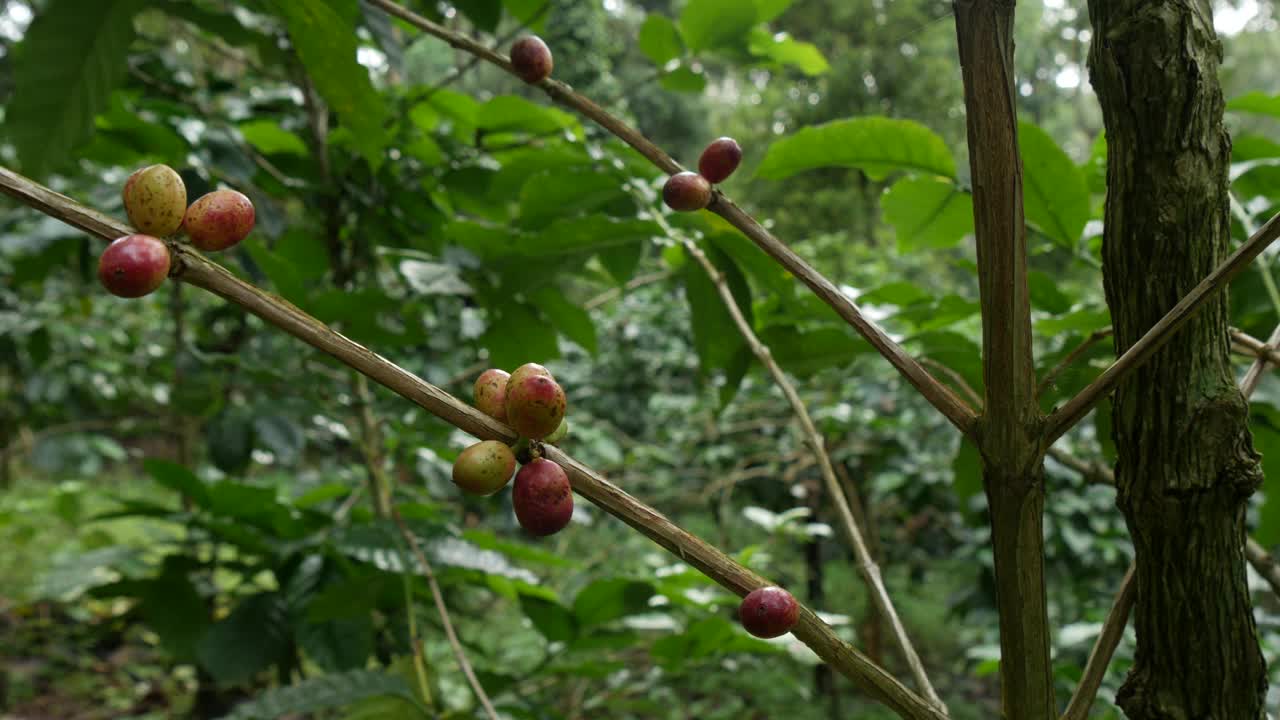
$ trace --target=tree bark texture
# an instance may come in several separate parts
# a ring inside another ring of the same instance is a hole
[[[1117,699],[1132,720],[1255,720],[1262,717],[1267,682],[1247,589],[1244,552],[1246,503],[1262,478],[1248,425],[1248,405],[1234,382],[1229,353],[1227,299],[1210,299],[1166,347],[1116,388],[1113,410],[1118,501],[1136,546],[1137,596],[1134,618],[1137,640],[1135,664]],[[1103,250],[1105,290],[1112,314],[1117,355],[1127,349],[1228,255],[1229,247],[1228,170],[1231,144],[1223,125],[1223,96],[1217,76],[1221,55],[1208,0],[1089,0],[1095,39],[1089,57],[1092,82],[1103,108],[1108,145],[1108,189]]]

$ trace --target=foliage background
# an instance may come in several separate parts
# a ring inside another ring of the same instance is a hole
[[[249,717],[314,712],[340,717],[477,715],[414,565],[362,490],[372,469],[391,476],[400,510],[428,545],[468,652],[502,712],[511,718],[886,717],[793,640],[755,641],[732,622],[736,599],[580,500],[570,529],[541,543],[519,534],[506,492],[492,499],[460,498],[448,480],[450,463],[470,439],[384,392],[366,392],[347,371],[210,297],[179,287],[128,303],[104,295],[92,276],[98,248],[58,223],[7,202],[0,209],[0,518],[0,709],[17,717]],[[683,525],[790,588],[868,652],[906,674],[868,609],[849,554],[833,529],[816,470],[784,401],[741,342],[710,284],[655,223],[661,177],[633,152],[506,76],[353,0],[7,0],[0,3],[2,162],[118,217],[122,180],[137,167],[160,161],[182,170],[192,198],[219,184],[246,191],[258,205],[258,231],[221,262],[431,381],[465,397],[481,368],[545,361],[569,391],[573,429],[567,450]],[[555,50],[557,76],[631,121],[688,166],[714,136],[736,136],[747,160],[724,188],[851,294],[913,352],[949,367],[980,392],[978,319],[960,80],[948,5],[934,1],[472,0],[409,6],[502,46],[527,24]],[[863,503],[890,589],[955,718],[989,718],[998,706],[996,625],[977,459],[859,338],[745,240],[708,215],[668,218],[712,253],[762,338],[797,379],[840,469]],[[1019,3],[1019,90],[1041,375],[1108,321],[1098,263],[1105,155],[1099,114],[1082,65],[1090,38],[1082,3]],[[1067,696],[1132,553],[1111,493],[1051,461],[1046,530],[1056,673]],[[1280,79],[1264,70],[1280,49],[1272,5],[1220,4],[1240,237],[1280,201]],[[1280,317],[1270,255],[1232,285],[1233,324],[1264,339]],[[1254,437],[1269,466],[1280,453],[1280,388],[1268,377],[1254,400]],[[1046,409],[1083,386],[1110,360],[1104,341],[1045,390]],[[1103,412],[1062,445],[1085,460],[1111,458]],[[1275,599],[1256,578],[1258,619],[1269,661],[1280,651]],[[1280,541],[1280,506],[1262,493],[1252,512],[1256,538],[1271,549]],[[429,693],[418,688],[410,660],[410,617],[423,633]],[[1123,644],[1094,715],[1118,717],[1109,700],[1129,662]]]

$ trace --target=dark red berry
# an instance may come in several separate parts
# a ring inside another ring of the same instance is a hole
[[[540,82],[551,75],[554,65],[553,57],[549,48],[541,38],[533,35],[527,35],[517,40],[512,46],[510,53],[510,60],[517,75],[526,82],[532,84]]]
[[[152,236],[140,234],[133,234],[115,240],[105,249],[100,257],[98,275],[100,282],[111,293],[120,297],[135,298],[149,294],[159,287],[167,277],[170,269],[170,253],[164,242]]]
[[[706,207],[710,202],[712,190],[711,185],[707,179],[696,173],[686,171],[674,175],[669,178],[663,188],[663,200],[673,210],[686,212],[700,210]]]
[[[570,521],[573,511],[573,498],[571,486],[563,469],[555,462],[537,457],[522,467],[515,477],[512,499],[515,513],[520,524],[526,531],[535,536],[544,536],[553,534],[564,528]]]
[[[754,590],[744,598],[739,608],[739,618],[745,629],[754,636],[765,638],[773,638],[785,634],[797,623],[799,616],[799,605],[792,595],[781,587],[771,586]]]
[[[713,184],[721,183],[734,173],[740,164],[742,157],[742,149],[736,141],[728,137],[721,137],[709,144],[703,152],[699,160],[699,173]]]

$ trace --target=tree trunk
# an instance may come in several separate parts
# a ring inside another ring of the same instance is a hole
[[[1118,499],[1136,548],[1137,599],[1134,614],[1137,642],[1135,664],[1117,699],[1132,720],[1253,720],[1263,717],[1266,677],[1247,590],[1244,554],[1246,502],[1262,478],[1247,424],[1248,408],[1233,379],[1229,356],[1227,300],[1222,295],[1208,302],[1169,345],[1116,389],[1113,409]],[[1090,53],[1091,78],[1102,104],[1108,143],[1108,190],[1103,251],[1105,288],[1114,326],[1117,355],[1127,349],[1189,290],[1226,257],[1229,247],[1228,170],[1231,144],[1222,123],[1223,99],[1217,76],[1221,53],[1208,0],[1089,0],[1095,40]]]

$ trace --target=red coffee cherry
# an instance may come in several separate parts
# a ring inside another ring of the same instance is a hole
[[[572,489],[564,470],[554,462],[540,457],[524,465],[516,475],[512,498],[515,513],[520,524],[526,531],[535,536],[544,536],[553,534],[564,528],[570,522],[573,511],[573,500]]]
[[[672,176],[668,179],[663,189],[663,200],[672,210],[687,212],[701,210],[709,204],[712,193],[711,185],[706,178],[696,173],[685,171]]]
[[[148,235],[134,234],[114,240],[103,252],[99,259],[98,277],[102,285],[112,294],[120,297],[135,298],[147,295],[157,289],[168,276],[171,260],[169,250],[162,240]]]
[[[745,597],[739,607],[739,618],[745,629],[752,635],[763,638],[773,638],[785,634],[797,623],[799,616],[799,605],[792,595],[781,587],[771,586],[754,590]]]
[[[474,388],[475,406],[487,415],[503,423],[507,422],[506,397],[508,382],[510,378],[510,374],[500,369],[493,368],[485,371],[475,381]]]
[[[699,173],[713,184],[721,183],[730,176],[738,167],[742,158],[742,149],[736,141],[728,137],[721,137],[709,144],[703,152],[699,160]]]
[[[255,208],[248,197],[234,190],[217,190],[202,196],[187,209],[183,225],[193,246],[206,251],[221,251],[236,245],[250,233],[255,223]]]
[[[517,40],[512,46],[510,53],[510,60],[517,75],[527,83],[536,84],[547,78],[552,72],[554,65],[553,57],[551,51],[542,39],[534,35],[527,35]]]

